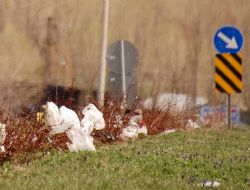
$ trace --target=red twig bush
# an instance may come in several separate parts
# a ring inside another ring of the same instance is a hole
[[[6,152],[0,154],[0,163],[14,158],[21,155],[39,151],[46,152],[53,149],[65,150],[67,148],[66,143],[70,141],[65,133],[53,136],[49,136],[50,127],[41,122],[37,121],[35,113],[24,117],[19,116],[3,118],[4,111],[3,108],[0,112],[0,122],[7,124],[6,130],[7,136],[4,144]],[[101,110],[102,110],[106,124],[105,130],[99,131],[94,131],[93,134],[94,139],[103,143],[108,143],[118,141],[122,130],[127,124],[131,115],[133,115],[135,110],[139,108],[142,110],[143,116],[143,120],[141,124],[145,124],[148,130],[149,135],[159,134],[167,129],[185,129],[185,119],[190,116],[184,112],[178,112],[172,113],[170,108],[163,112],[155,108],[149,109],[145,109],[141,108],[139,99],[130,111],[125,111],[121,100],[113,101],[107,98],[106,99],[105,104]],[[80,119],[82,116],[80,110],[76,110]],[[91,102],[97,105],[95,101]]]

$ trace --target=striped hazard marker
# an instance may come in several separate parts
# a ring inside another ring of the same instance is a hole
[[[215,87],[216,91],[220,92],[221,93],[232,94],[237,93],[241,93],[243,88],[242,74],[243,74],[242,62],[242,58],[240,54],[239,53],[235,54],[232,54],[226,53],[224,54],[216,54],[215,59]]]

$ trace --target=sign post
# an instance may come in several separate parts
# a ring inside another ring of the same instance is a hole
[[[231,127],[231,94],[227,94],[227,124],[229,130]]]
[[[126,86],[125,71],[125,62],[124,47],[124,40],[122,40],[120,41],[121,49],[120,47],[121,51],[120,53],[121,55],[121,64],[122,80],[122,86],[123,100],[125,104],[126,96]]]
[[[109,0],[103,0],[103,21],[102,31],[101,46],[101,56],[100,61],[99,74],[98,99],[100,105],[103,106],[104,102],[105,87],[106,73],[106,57],[105,59],[107,48],[107,44],[108,28],[109,10]]]
[[[215,49],[220,53],[215,55],[215,87],[216,91],[222,93],[226,93],[227,97],[227,126],[229,130],[231,127],[231,94],[241,93],[243,88],[242,74],[243,74],[241,53],[239,53],[243,45],[243,37],[240,31],[236,28],[232,26],[224,26],[215,33],[214,40]]]

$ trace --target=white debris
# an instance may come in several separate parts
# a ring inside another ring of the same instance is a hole
[[[133,139],[137,138],[138,134],[138,127],[136,126],[129,126],[123,129],[121,134],[120,137],[122,140]]]
[[[48,142],[51,143],[53,141],[49,138],[51,137],[47,137]]]
[[[6,131],[5,127],[6,129],[6,124],[4,124],[0,123],[0,153],[3,152],[5,152],[4,142],[6,138]]]
[[[73,127],[80,128],[80,123],[79,119],[77,115],[73,110],[69,109],[64,106],[60,107],[60,109],[52,102],[46,102],[48,103],[44,106],[45,108],[45,123],[50,126],[52,127],[51,134],[55,134],[62,133],[69,129]]]
[[[60,109],[52,102],[48,102],[45,107],[45,121],[48,125],[52,126],[52,130],[50,134],[56,134],[66,132],[67,135],[71,142],[72,143],[67,143],[68,149],[71,151],[83,151],[81,150],[95,151],[95,147],[93,143],[93,137],[87,132],[83,130],[84,131],[81,130],[80,125],[80,121],[77,115],[73,110],[69,109],[64,106],[60,107]]]
[[[176,129],[168,129],[166,130],[160,134],[165,135],[176,132]]]
[[[138,134],[142,134],[147,135],[148,133],[146,126],[143,123],[143,118],[142,111],[139,109],[135,110],[134,113],[136,115],[131,116],[129,121],[129,125],[136,126],[138,129]]]
[[[59,126],[52,127],[52,132],[54,132],[59,133],[71,128],[79,128],[80,130],[80,121],[77,115],[73,110],[69,109],[64,106],[61,106],[59,110],[61,118],[61,122]]]
[[[122,140],[133,139],[137,138],[139,134],[147,135],[148,134],[147,132],[147,128],[145,126],[141,127],[140,127],[137,125],[128,125],[127,127],[123,129],[121,134],[120,137]]]
[[[58,126],[61,122],[61,116],[60,116],[58,107],[52,102],[47,102],[47,104],[43,106],[45,110],[45,121],[46,125],[54,127],[52,126]]]
[[[189,128],[198,129],[196,128],[201,128],[200,124],[199,126],[196,122],[193,122],[190,118],[187,122],[187,127]]]
[[[200,184],[202,185],[200,186],[205,187],[219,187],[220,185],[220,183],[216,181],[206,181]]]
[[[96,150],[94,145],[93,142],[93,137],[85,133],[78,128],[73,128],[66,132],[68,136],[72,143],[71,144],[67,143],[68,149],[71,151],[84,151],[82,150],[94,151]]]
[[[38,139],[37,135],[34,135],[32,139],[32,142],[36,142]]]
[[[82,111],[82,113],[84,116],[84,117],[81,121],[81,126],[82,131],[86,132],[87,134],[91,135],[91,134],[94,129],[97,130],[101,130],[105,128],[105,123],[102,112],[99,111],[93,104],[89,104],[89,105],[85,107]]]
[[[138,134],[142,134],[147,135],[148,133],[146,126],[141,126],[143,127],[139,127],[138,130]]]
[[[190,106],[192,101],[191,97],[185,94],[166,93],[161,93],[163,94],[158,95],[155,100],[152,98],[147,98],[142,104],[144,108],[148,109],[152,109],[155,104],[155,106],[156,108],[162,111],[165,111],[170,108],[171,110],[180,111],[186,108],[189,104]],[[208,100],[206,98],[202,97],[196,97],[195,102],[195,106],[199,106],[207,104]]]
[[[137,138],[139,134],[143,134],[146,135],[148,134],[146,126],[140,126],[141,121],[142,123],[143,118],[141,110],[137,109],[139,110],[135,110],[134,112],[136,115],[131,116],[129,121],[127,127],[123,129],[121,134],[120,137],[122,140],[133,139]]]

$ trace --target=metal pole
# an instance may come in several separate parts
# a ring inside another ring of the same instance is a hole
[[[231,127],[231,94],[227,94],[227,124],[229,130]]]
[[[125,71],[125,63],[124,48],[124,41],[122,40],[120,42],[121,48],[120,48],[121,50],[120,55],[121,53],[121,62],[122,78],[122,88],[123,98],[123,102],[126,103],[126,86]]]
[[[109,10],[109,0],[103,0],[104,3],[103,8],[103,24],[101,42],[101,55],[99,73],[99,79],[98,96],[98,100],[100,105],[103,106],[104,102],[105,85],[106,75],[106,58],[107,46],[108,28]]]

